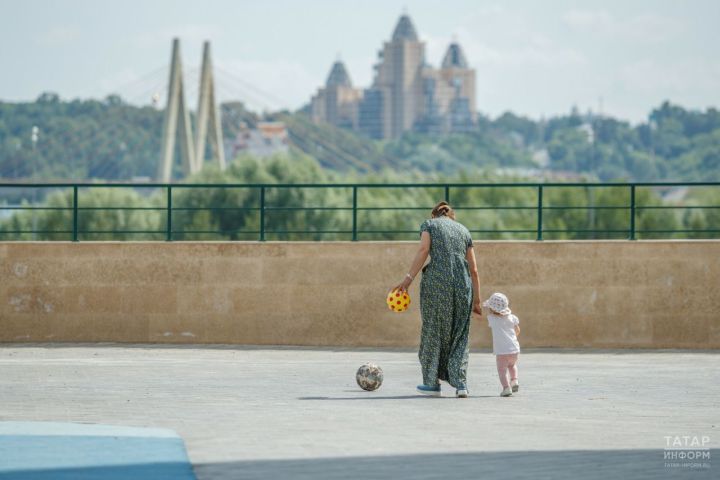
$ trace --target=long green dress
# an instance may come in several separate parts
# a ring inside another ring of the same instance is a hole
[[[442,216],[422,222],[420,232],[428,231],[431,238],[430,263],[424,268],[420,286],[420,308],[422,320],[421,340],[419,354],[424,385],[437,386],[440,380],[446,381],[455,388],[466,387],[467,368],[469,352],[468,340],[473,298],[472,283],[466,258],[467,249],[473,245],[470,233],[466,227],[446,216]]]

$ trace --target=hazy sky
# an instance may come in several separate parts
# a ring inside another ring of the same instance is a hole
[[[572,105],[597,110],[602,97],[602,112],[635,121],[643,120],[651,109],[667,98],[690,108],[720,106],[720,0],[613,0],[591,1],[537,0],[492,1],[472,0],[417,1],[373,0],[358,1],[342,0],[0,0],[0,99],[10,101],[35,99],[42,91],[55,91],[65,98],[102,97],[116,90],[131,101],[147,103],[154,92],[164,91],[172,36],[180,37],[190,99],[194,104],[202,40],[212,40],[220,100],[241,99],[256,109],[301,106],[325,80],[332,62],[339,56],[346,62],[354,85],[369,86],[377,52],[390,36],[399,15],[406,9],[426,46],[427,61],[437,66],[453,36],[460,42],[477,76],[477,104],[480,111],[495,116],[507,110],[536,117],[568,112]]]

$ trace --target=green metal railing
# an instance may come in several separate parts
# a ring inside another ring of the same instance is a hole
[[[688,210],[719,211],[720,204],[702,205],[685,205],[667,204],[637,205],[637,190],[643,188],[658,190],[682,187],[707,187],[720,190],[720,182],[639,182],[633,183],[443,183],[387,184],[362,183],[354,184],[241,184],[93,183],[0,183],[0,193],[31,189],[51,191],[71,189],[71,206],[0,205],[0,210],[58,211],[71,212],[69,226],[64,229],[12,229],[0,223],[0,241],[12,234],[66,234],[65,240],[79,241],[81,237],[93,234],[152,234],[169,241],[183,239],[190,234],[211,234],[222,235],[239,234],[256,236],[256,240],[265,241],[269,235],[333,234],[357,242],[359,236],[413,234],[417,235],[418,229],[400,228],[362,228],[357,213],[380,211],[424,212],[425,218],[433,205],[413,206],[361,206],[358,193],[381,189],[431,189],[440,193],[440,197],[451,203],[462,192],[492,189],[523,189],[532,191],[533,200],[527,205],[453,205],[458,212],[490,212],[517,211],[534,212],[534,225],[511,229],[485,229],[465,223],[473,234],[501,234],[524,235],[541,241],[549,234],[584,234],[593,237],[607,235],[634,240],[640,235],[651,234],[669,237],[675,234],[702,235],[715,239],[720,232],[720,225],[713,225],[709,228],[638,228],[638,214],[654,210]],[[166,217],[156,230],[81,229],[80,217],[86,211],[139,211],[158,211]],[[180,212],[256,212],[258,216],[257,228],[238,228],[226,230],[175,230],[174,220]],[[83,206],[80,191],[103,188],[159,189],[164,192],[164,206]],[[304,229],[269,228],[268,215],[279,212],[301,212],[305,211],[350,212],[348,227],[341,229],[319,229],[313,225],[306,225]],[[311,206],[282,204],[272,205],[268,200],[268,192],[290,189],[339,189],[348,191],[349,206]],[[189,189],[250,189],[253,193],[250,197],[256,200],[243,205],[201,206],[181,206],[173,203],[175,193]],[[546,217],[557,211],[574,211],[578,210],[590,212],[617,211],[624,212],[623,225],[615,228],[554,228],[546,223]],[[626,192],[628,202],[614,205],[556,205],[548,203],[548,191],[581,188],[590,191],[603,188],[619,189]]]

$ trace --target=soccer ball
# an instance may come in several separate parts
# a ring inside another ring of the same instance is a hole
[[[356,373],[356,381],[361,388],[368,391],[372,391],[377,389],[382,385],[383,379],[383,372],[380,367],[372,363],[368,363],[361,366]]]
[[[406,292],[402,292],[397,289],[391,291],[386,299],[387,304],[389,309],[396,312],[402,312],[406,310],[409,306],[411,302],[410,295]]]

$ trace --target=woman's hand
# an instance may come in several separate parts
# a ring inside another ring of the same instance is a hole
[[[391,291],[398,289],[403,293],[406,293],[408,288],[412,282],[412,279],[408,276],[406,276],[403,281],[391,289]]]
[[[473,303],[473,312],[479,314],[477,315],[482,315],[482,305],[480,301],[478,300]]]

